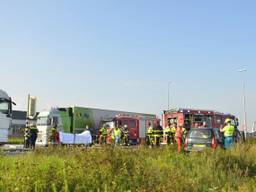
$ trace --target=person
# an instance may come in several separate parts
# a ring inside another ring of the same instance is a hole
[[[121,144],[120,143],[121,135],[121,127],[120,126],[116,126],[114,129],[114,137],[115,145]]]
[[[175,137],[175,138],[177,145],[178,152],[180,152],[182,148],[183,140],[184,137],[186,133],[186,129],[184,128],[182,124],[181,125],[180,124],[176,130]]]
[[[100,130],[100,144],[106,144],[107,134],[108,136],[107,126],[105,123],[102,128]]]
[[[174,122],[171,129],[171,140],[174,145],[175,142],[175,136],[177,128],[177,124],[178,123]]]
[[[54,125],[51,130],[51,134],[49,138],[50,144],[55,145],[56,145],[60,144],[60,140],[58,131],[57,130],[57,125]]]
[[[129,133],[128,126],[126,125],[124,125],[123,132],[123,144],[127,146],[129,145]]]
[[[30,129],[28,125],[28,123],[26,123],[26,127],[24,129],[24,148],[26,148],[26,149],[30,147]]]
[[[194,127],[197,128],[199,128],[199,124],[200,123],[196,122]]]
[[[163,129],[161,125],[160,124],[160,120],[157,120],[156,125],[153,129],[154,143],[154,145],[159,146],[160,146],[160,142],[163,135]]]
[[[31,149],[35,149],[36,142],[38,135],[38,130],[35,124],[32,124],[30,128],[30,145]]]
[[[153,128],[150,122],[149,121],[147,132],[147,144],[150,146],[152,146],[153,142]]]
[[[231,119],[226,119],[225,122],[226,126],[220,130],[220,131],[224,133],[224,147],[225,149],[229,149],[232,145],[234,141],[234,136],[235,128],[231,123]]]
[[[172,123],[168,122],[168,126],[164,128],[163,132],[164,134],[164,138],[166,142],[167,145],[169,145],[171,140],[171,124]]]

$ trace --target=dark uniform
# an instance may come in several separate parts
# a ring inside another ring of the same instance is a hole
[[[154,144],[154,145],[159,146],[160,146],[160,142],[163,135],[163,129],[161,125],[160,124],[156,125],[153,129]]]
[[[24,148],[29,148],[30,146],[30,130],[28,126],[26,128],[25,126],[24,133]]]
[[[129,145],[129,132],[127,128],[123,131],[123,141],[124,145],[127,145],[125,146]]]
[[[35,149],[35,146],[38,134],[38,130],[36,126],[32,126],[30,129],[30,147],[33,149]]]

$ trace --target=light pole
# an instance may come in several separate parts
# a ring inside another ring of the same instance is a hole
[[[170,110],[170,87],[172,83],[172,81],[169,81],[168,84],[168,110]]]
[[[245,76],[245,72],[247,72],[247,69],[243,68],[245,69],[241,69],[237,71],[240,72],[242,74],[242,78],[243,90],[242,88],[243,92],[243,106],[244,120],[244,124],[243,126],[245,139],[246,139],[247,131],[247,119],[246,104],[246,87]]]

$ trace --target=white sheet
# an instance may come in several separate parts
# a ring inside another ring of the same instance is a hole
[[[79,134],[73,134],[61,132],[59,133],[60,137],[60,142],[63,144],[82,144],[87,145],[92,144],[92,137],[90,131],[84,131],[83,133]]]

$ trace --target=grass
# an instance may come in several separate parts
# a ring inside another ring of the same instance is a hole
[[[225,151],[220,149],[216,151],[209,150],[202,153],[195,153],[189,154],[181,153],[177,153],[173,147],[157,149],[149,149],[144,147],[129,149],[125,149],[108,147],[100,149],[62,148],[57,148],[39,149],[32,153],[22,156],[11,157],[5,156],[0,156],[0,191],[20,191],[24,192],[31,191],[61,191],[65,192],[70,191],[93,191],[97,192],[104,191],[114,192],[124,191],[128,192],[139,191],[145,192],[158,191],[173,191],[177,192],[204,191],[239,191],[243,192],[250,191],[256,191],[256,143],[248,143],[235,147],[229,151]]]
[[[24,138],[22,137],[9,137],[8,140],[8,144],[23,144],[24,142]]]

